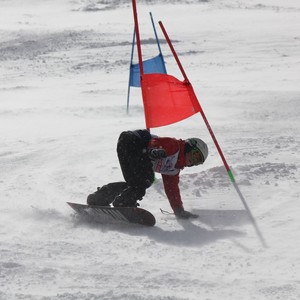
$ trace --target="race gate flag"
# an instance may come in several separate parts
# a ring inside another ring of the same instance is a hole
[[[171,75],[163,74],[144,74],[142,77],[142,88],[146,126],[148,128],[153,128],[168,125],[185,119],[201,111],[201,108],[193,89],[192,85],[187,81],[181,81]]]
[[[142,62],[143,73],[147,74],[158,73],[163,74],[167,74],[167,72],[164,60],[159,41],[156,30],[151,12],[150,11],[150,16],[154,32],[155,38],[159,53],[157,56],[144,60]],[[131,55],[130,65],[129,72],[129,77],[127,97],[127,114],[129,111],[130,89],[130,87],[141,87],[141,83],[140,81],[141,77],[140,66],[140,62],[136,63],[133,63],[134,50],[135,46],[136,32],[134,29],[133,37]]]

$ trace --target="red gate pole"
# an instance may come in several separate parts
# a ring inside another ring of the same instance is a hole
[[[134,18],[134,22],[136,35],[137,45],[138,55],[140,71],[141,78],[143,74],[144,76],[143,64],[142,59],[142,55],[140,39],[139,29],[138,22],[138,18],[136,5],[136,1],[134,0],[132,0],[133,12]]]
[[[134,17],[134,21],[136,36],[137,48],[138,52],[138,56],[140,71],[140,78],[141,88],[143,101],[144,103],[145,96],[144,98],[143,80],[144,70],[143,65],[142,54],[140,36],[138,22],[138,17],[136,4],[136,0],[132,0],[133,12]],[[150,133],[150,128],[148,128],[147,129]],[[145,108],[145,102],[144,104],[144,110]]]
[[[253,216],[249,207],[236,182],[232,172],[225,158],[217,140],[212,129],[200,104],[198,100],[198,102],[200,107],[200,112],[205,123],[211,136],[220,155],[226,169],[229,177],[244,206],[244,207],[248,213],[249,218],[254,227],[256,233],[263,247],[267,247],[267,245],[254,217]],[[186,83],[186,84],[190,84],[190,83],[185,72],[179,59],[174,48],[164,27],[161,21],[160,20],[159,24],[167,41],[175,59],[181,71],[183,76]]]
[[[199,102],[200,108],[200,112],[205,123],[213,140],[218,151],[229,176],[230,179],[233,183],[235,180],[232,171],[231,171],[229,166],[221,149],[212,129],[201,106]],[[185,80],[187,84],[191,84],[190,83],[186,74],[184,70],[176,52],[164,27],[161,21],[160,20],[159,24],[167,41],[169,46],[178,65]]]

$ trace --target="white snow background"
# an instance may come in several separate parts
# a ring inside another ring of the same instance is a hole
[[[300,140],[300,1],[294,0],[137,1],[144,60],[158,54],[149,15],[152,11],[159,37],[164,40],[157,21],[163,22],[236,179],[267,244],[263,247],[231,182],[200,114],[178,123],[151,130],[154,134],[179,138],[200,137],[208,143],[210,152],[205,165],[183,170],[180,185],[185,208],[200,215],[199,220],[179,221],[172,215],[161,214],[160,208],[171,211],[159,176],[140,204],[155,215],[158,223],[153,228],[85,223],[79,220],[65,201],[85,203],[87,195],[103,184],[123,179],[116,155],[116,142],[121,131],[145,127],[140,89],[131,88],[130,115],[125,114],[133,25],[131,1],[61,0],[0,0],[0,7],[0,216],[0,300],[61,300],[124,299],[135,300],[170,299],[219,300],[274,299],[300,300],[300,220],[299,156]],[[161,46],[167,65],[168,73],[183,79],[167,44],[162,41]]]

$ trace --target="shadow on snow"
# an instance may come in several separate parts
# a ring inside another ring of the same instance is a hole
[[[199,214],[199,218],[194,220],[184,220],[176,219],[173,215],[168,217],[163,223],[160,223],[159,219],[154,227],[146,227],[139,225],[127,223],[111,224],[102,224],[76,215],[74,219],[75,221],[75,226],[87,226],[94,229],[101,229],[102,232],[113,231],[134,236],[147,236],[152,240],[156,242],[178,246],[200,246],[212,243],[218,240],[235,238],[245,236],[245,233],[237,229],[238,226],[248,222],[248,216],[244,210],[194,210],[195,213]],[[170,229],[162,228],[159,226],[163,224],[167,227],[170,222]],[[225,227],[234,227],[234,229],[228,228]],[[179,230],[177,226],[181,227]]]

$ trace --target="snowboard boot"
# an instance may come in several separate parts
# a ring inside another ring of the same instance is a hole
[[[97,187],[97,191],[87,196],[87,204],[89,205],[106,206],[110,206],[110,205],[112,201],[107,195],[108,193],[105,186],[101,187],[103,188]]]
[[[139,203],[138,205],[137,200],[130,200],[126,199],[121,195],[120,195],[116,197],[113,203],[113,206],[116,207],[135,207],[139,206]]]
[[[121,194],[116,197],[115,198],[113,204],[114,207],[136,207],[140,205],[137,202],[137,200],[142,200],[142,199],[145,194],[145,190],[141,189],[137,187],[128,187],[128,188],[124,190]]]
[[[102,186],[101,188],[98,187],[96,192],[93,192],[95,193],[89,195],[87,199],[87,204],[89,205],[106,206],[110,206],[110,204],[114,201],[115,197],[119,195],[121,193],[127,188],[128,188],[128,184],[125,182],[114,182]]]

